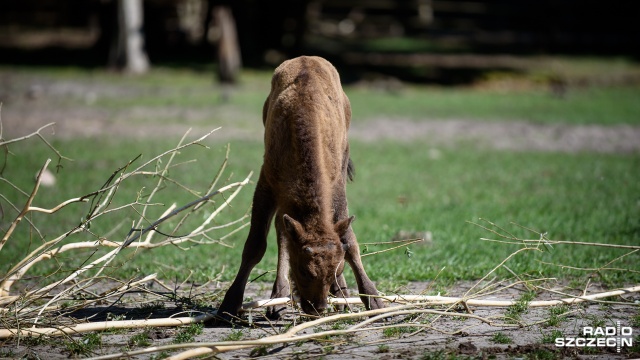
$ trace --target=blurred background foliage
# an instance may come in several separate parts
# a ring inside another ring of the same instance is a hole
[[[346,81],[390,76],[404,81],[449,84],[470,83],[486,77],[487,72],[519,73],[537,65],[536,57],[545,55],[614,56],[636,60],[640,54],[640,26],[634,1],[555,0],[484,0],[464,1],[442,0],[299,0],[262,1],[256,0],[63,0],[5,0],[0,13],[0,63],[15,64],[79,65],[89,67],[117,66],[113,54],[118,32],[118,8],[129,2],[141,2],[143,25],[138,29],[144,36],[143,48],[152,64],[198,67],[212,62],[220,65],[240,52],[242,66],[258,68],[275,66],[285,59],[304,54],[323,55],[337,66]],[[537,72],[538,80],[560,89],[566,80],[563,71]],[[637,74],[626,74],[617,78],[606,78],[610,82],[637,82]],[[236,26],[229,36],[228,23]],[[225,38],[234,44],[230,50]]]

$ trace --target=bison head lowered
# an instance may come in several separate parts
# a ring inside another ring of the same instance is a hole
[[[310,226],[306,229],[302,224],[288,215],[284,215],[283,219],[286,233],[290,240],[289,243],[290,274],[297,289],[303,311],[309,314],[316,315],[324,311],[327,306],[327,298],[332,284],[336,283],[338,278],[343,273],[345,255],[348,245],[346,235],[354,216],[339,221],[331,226]]]

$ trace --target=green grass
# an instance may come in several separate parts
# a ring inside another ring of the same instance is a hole
[[[564,334],[559,330],[552,330],[546,334],[543,334],[541,341],[544,344],[551,344],[555,343],[555,339],[564,337]]]
[[[64,341],[64,345],[66,349],[70,354],[70,357],[74,357],[81,356],[86,357],[94,354],[97,349],[102,343],[101,334],[97,332],[89,333],[84,335],[79,339],[76,340],[72,338],[70,338]]]
[[[554,306],[549,308],[549,318],[547,322],[546,321],[546,326],[557,326],[567,319],[566,313],[570,310],[568,305],[560,305],[558,306]]]
[[[420,329],[418,327],[410,326],[400,326],[396,327],[384,328],[382,333],[384,337],[398,337],[404,334],[410,334]]]
[[[570,90],[565,98],[554,97],[548,90],[493,91],[468,88],[452,88],[448,89],[408,86],[396,93],[391,94],[370,89],[347,88],[346,92],[351,101],[355,121],[366,121],[371,118],[398,117],[419,120],[427,118],[444,119],[463,119],[493,121],[527,121],[543,123],[600,124],[639,124],[640,118],[636,115],[640,110],[640,102],[636,101],[640,93],[640,87],[586,88]]]
[[[223,341],[238,341],[242,339],[245,335],[243,329],[236,329],[238,330],[233,330],[225,337],[224,337]]]
[[[399,231],[432,231],[433,243],[412,245],[410,258],[401,250],[365,258],[366,269],[374,279],[391,279],[395,281],[432,279],[444,268],[440,276],[445,281],[479,278],[520,246],[479,241],[482,237],[497,238],[494,234],[469,223],[474,222],[486,225],[479,218],[488,219],[505,227],[521,238],[536,238],[540,237],[510,224],[512,222],[547,233],[550,239],[634,245],[640,236],[640,209],[637,196],[640,190],[636,177],[640,158],[636,155],[533,153],[514,153],[458,148],[442,149],[442,157],[434,161],[421,143],[404,144],[388,142],[383,144],[352,143],[352,155],[357,167],[356,181],[348,186],[350,210],[358,218],[353,226],[361,244],[388,241]],[[169,143],[140,142],[119,146],[101,141],[75,140],[57,144],[66,155],[78,160],[66,164],[57,177],[59,186],[55,191],[42,190],[35,204],[44,207],[53,206],[63,200],[98,188],[113,171],[139,152],[152,154],[169,147]],[[184,252],[172,247],[138,252],[134,260],[124,265],[129,273],[138,268],[143,274],[159,271],[167,278],[184,277],[193,269],[196,282],[212,278],[224,267],[228,267],[222,279],[232,279],[246,234],[245,230],[230,239],[231,249],[213,245]],[[588,273],[542,264],[544,262],[589,268],[597,268],[624,254],[623,250],[557,245],[548,252],[523,252],[507,264],[512,270],[536,276],[569,277]],[[175,171],[174,175],[195,188],[203,189],[224,156],[224,145],[214,144],[211,151],[183,151],[181,159],[198,158],[197,171]],[[48,153],[44,146],[33,146],[27,151],[16,145],[11,162],[26,165],[5,169],[5,175],[20,184],[28,184]],[[262,144],[256,142],[233,142],[229,168],[235,182],[259,167]],[[34,214],[33,221],[44,221],[44,230],[52,236],[76,226],[88,209],[86,204],[76,204],[53,216]],[[36,245],[23,223],[20,240],[8,242],[1,254],[3,269]],[[250,205],[253,187],[247,187],[234,201],[233,208],[221,215],[220,222],[242,216]],[[122,197],[133,199],[144,185],[147,190],[158,180],[141,177],[121,190]],[[256,268],[256,275],[275,268],[275,244],[272,233],[267,256]],[[603,271],[598,274],[604,279],[617,283],[638,280],[636,273]],[[178,198],[170,185],[155,201],[183,204],[193,198],[183,195]],[[99,233],[137,216],[130,210],[124,218],[114,217],[92,230]],[[632,255],[621,260],[618,267],[632,267],[637,258]],[[125,225],[113,238],[120,239],[129,231]],[[366,245],[369,251],[381,250],[382,246]],[[12,194],[11,198],[16,203],[25,197]],[[11,214],[3,203],[6,214]]]
[[[513,340],[508,336],[501,332],[497,332],[491,337],[491,341],[498,344],[509,344],[513,342]]]
[[[479,359],[483,356],[477,356],[459,355],[454,352],[451,352],[443,350],[437,350],[439,351],[429,352],[424,354],[419,358],[422,360],[464,360]]]
[[[550,239],[634,245],[640,236],[640,209],[637,196],[640,190],[636,172],[640,158],[636,155],[533,153],[514,153],[464,148],[444,148],[439,159],[431,159],[423,144],[390,142],[382,144],[352,143],[352,155],[357,167],[356,181],[348,186],[350,210],[357,218],[353,226],[361,244],[388,241],[399,231],[432,231],[433,243],[412,245],[410,259],[402,249],[363,259],[368,271],[374,279],[401,280],[431,280],[444,268],[439,278],[445,281],[479,278],[520,246],[480,241],[481,237],[496,238],[493,234],[469,222],[484,224],[479,218],[485,218],[505,227],[519,237],[538,239],[538,235],[510,224],[512,222],[547,233]],[[77,159],[60,170],[56,191],[41,190],[35,204],[42,207],[50,207],[72,196],[78,196],[98,188],[114,170],[139,153],[154,154],[170,146],[169,142],[145,141],[118,146],[107,141],[75,140],[56,144],[66,155]],[[228,280],[234,276],[247,230],[243,230],[228,241],[234,248],[229,249],[214,245],[204,246],[186,252],[170,247],[138,252],[125,266],[129,274],[137,270],[143,273],[159,272],[166,278],[184,278],[193,269],[195,282],[213,278],[223,267],[227,268],[222,278]],[[512,270],[536,276],[553,276],[568,277],[589,274],[541,263],[597,268],[624,254],[624,250],[558,245],[549,251],[521,253],[507,264]],[[212,151],[197,149],[182,152],[180,159],[198,158],[197,171],[176,171],[171,174],[193,188],[204,189],[224,156],[223,144],[211,144]],[[18,146],[12,147],[15,155],[10,161],[24,166],[7,168],[4,174],[18,184],[28,184],[46,157],[51,155],[44,146],[36,145],[27,150]],[[250,170],[259,170],[262,144],[256,142],[233,142],[229,173],[233,172],[232,181],[241,180]],[[41,227],[50,237],[76,226],[88,209],[87,204],[76,204],[52,216],[34,214],[33,221],[43,221]],[[10,241],[0,254],[3,270],[38,244],[23,222],[18,240]],[[125,211],[118,217],[108,218],[91,230],[105,233],[118,224],[125,223],[112,237],[121,240],[129,230],[127,223],[138,216],[134,211]],[[232,208],[221,214],[220,222],[240,217],[250,206],[253,189],[250,185],[234,200]],[[166,204],[155,211],[158,216],[171,201],[183,204],[194,199],[169,186],[155,200]],[[120,190],[122,197],[132,200],[143,187],[148,191],[158,179],[140,178]],[[275,268],[275,244],[272,231],[267,255],[255,271],[256,275]],[[639,275],[627,272],[603,271],[598,273],[603,279],[617,283],[636,281]],[[637,258],[631,255],[618,262],[618,266],[632,268]],[[9,197],[15,204],[25,197],[10,192]],[[14,216],[5,204],[5,223]],[[383,249],[382,245],[366,245],[369,252]],[[273,279],[270,273],[263,280]]]
[[[179,328],[179,329],[173,341],[173,343],[177,344],[181,343],[192,342],[194,341],[196,336],[202,334],[204,326],[202,323],[193,323],[186,326]]]
[[[505,315],[507,322],[516,323],[520,321],[522,315],[528,311],[529,304],[535,297],[535,292],[531,291],[527,291],[522,294],[515,304],[508,307]]]
[[[557,98],[544,86],[535,85],[541,80],[558,73],[563,77],[576,82],[597,82],[605,72],[615,78],[635,77],[640,71],[633,63],[615,59],[611,61],[570,59],[546,59],[522,75],[489,74],[488,78],[506,76],[535,86],[497,90],[468,87],[447,88],[428,86],[407,85],[393,92],[359,86],[345,85],[345,90],[351,101],[355,121],[363,122],[382,117],[399,117],[416,120],[431,119],[461,119],[491,121],[528,121],[544,123],[594,124],[639,124],[640,102],[636,101],[640,94],[640,86],[583,86],[569,87],[565,97]],[[216,124],[252,124],[260,121],[263,102],[270,90],[270,72],[247,71],[242,74],[239,85],[227,103],[220,102],[221,88],[213,83],[212,69],[197,70],[158,68],[146,75],[138,77],[118,77],[111,73],[70,68],[58,69],[0,68],[0,73],[27,74],[39,80],[32,82],[46,84],[57,81],[71,81],[88,86],[103,86],[106,90],[97,94],[95,102],[87,103],[84,93],[72,93],[59,98],[51,106],[81,108],[101,108],[111,111],[147,107],[160,109],[171,107],[193,110],[214,108]],[[151,119],[134,116],[127,121],[145,122]],[[207,118],[193,125],[211,125],[211,119]],[[127,90],[114,90],[123,86]],[[15,86],[18,94],[22,88]]]
[[[152,344],[151,340],[149,336],[149,332],[148,330],[144,330],[144,331],[131,336],[128,341],[128,345],[135,347],[146,347],[151,345]]]
[[[538,348],[533,351],[532,352],[527,354],[526,357],[527,360],[551,360],[560,359],[562,356],[550,350],[548,350],[544,348]]]
[[[471,223],[488,224],[479,218],[495,222],[518,237],[538,239],[540,235],[518,227],[514,223],[545,233],[548,239],[636,245],[640,237],[640,184],[638,177],[640,154],[510,152],[479,149],[471,144],[438,148],[441,157],[433,158],[429,143],[387,141],[375,143],[351,142],[352,156],[357,168],[356,181],[348,186],[350,212],[358,217],[353,226],[360,242],[371,252],[385,248],[370,243],[389,241],[399,231],[432,232],[433,242],[364,258],[366,270],[374,280],[388,283],[439,278],[443,283],[480,278],[521,246],[482,241],[497,236]],[[380,116],[419,118],[457,118],[605,124],[638,123],[640,89],[631,87],[573,90],[564,101],[542,92],[517,92],[503,94],[487,91],[410,87],[396,95],[348,87],[356,122]],[[50,208],[63,200],[97,190],[114,171],[141,153],[144,161],[176,144],[172,139],[76,139],[54,141],[54,145],[75,162],[63,162],[55,189],[42,188],[33,205]],[[201,282],[213,279],[224,269],[222,281],[234,278],[248,228],[228,239],[229,248],[218,245],[197,246],[186,252],[175,247],[125,252],[121,269],[115,265],[112,271],[121,277],[159,272],[161,278],[181,281],[193,273],[191,281]],[[608,270],[578,271],[551,264],[597,269],[629,251],[606,248],[557,245],[550,249],[520,253],[506,264],[511,270],[529,277],[556,277],[568,279],[595,274],[597,279],[613,286],[640,281],[638,273]],[[193,89],[214,94],[203,74],[184,71],[162,70],[140,78],[120,78],[101,73],[88,75],[78,70],[36,73],[54,79],[80,79],[138,87],[141,104],[153,106],[171,102],[180,107],[208,106],[208,98]],[[198,164],[184,164],[169,174],[191,187],[204,190],[223,159],[226,143],[207,140],[210,150],[199,148],[182,150],[178,162],[196,158]],[[37,140],[13,145],[3,175],[29,192],[36,171],[52,153]],[[230,104],[211,104],[251,114],[258,127],[262,103],[268,89],[268,73],[247,73],[243,85]],[[228,173],[223,177],[230,182],[241,180],[252,170],[255,180],[262,161],[262,142],[233,140]],[[88,210],[88,204],[75,204],[53,215],[34,214],[30,217],[49,239],[78,225]],[[0,273],[41,243],[25,222],[0,252]],[[132,220],[140,216],[130,208],[96,222],[91,230],[100,236],[112,232],[110,239],[121,240],[127,234]],[[58,275],[70,271],[92,254],[89,250],[63,254],[59,260],[39,263],[27,275],[43,275],[57,269]],[[138,193],[147,194],[158,179],[140,176],[121,188],[119,202],[133,201]],[[165,204],[152,211],[149,217],[158,216],[170,203],[184,204],[194,199],[170,184],[153,200]],[[238,218],[249,209],[254,184],[243,190],[230,208],[219,216],[218,223]],[[253,277],[276,268],[276,249],[272,230],[267,255],[254,271]],[[124,108],[137,104],[133,99],[112,97],[94,106]],[[26,197],[0,182],[0,193],[21,207]],[[0,222],[3,233],[17,213],[1,198],[4,217]],[[637,269],[637,253],[618,260],[612,267]],[[260,280],[274,280],[273,272]],[[498,275],[511,276],[507,271],[499,270]],[[153,93],[153,87],[169,90]],[[194,228],[195,221],[184,228]]]

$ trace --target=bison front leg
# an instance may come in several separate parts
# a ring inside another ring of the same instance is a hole
[[[358,243],[357,243],[355,234],[350,227],[347,234],[347,243],[348,245],[345,257],[350,266],[353,270],[362,302],[368,310],[384,308],[385,307],[383,301],[378,296],[378,292],[373,282],[368,278],[361,260]]]
[[[271,299],[285,297],[290,297],[291,293],[289,277],[289,256],[286,243],[287,239],[285,235],[282,215],[279,214],[276,218],[275,225],[277,234],[278,248],[278,259],[276,279],[274,283],[271,295]],[[282,318],[282,313],[286,310],[286,306],[269,306],[267,309],[266,316],[271,319],[276,320]]]
[[[263,257],[267,246],[267,236],[272,218],[275,211],[275,203],[271,189],[267,184],[262,173],[261,174],[255,190],[252,208],[252,213],[251,224],[249,234],[244,246],[242,257],[241,264],[235,279],[226,294],[217,312],[218,316],[228,320],[229,319],[237,316],[242,304],[245,288],[250,274],[252,270],[260,261]]]

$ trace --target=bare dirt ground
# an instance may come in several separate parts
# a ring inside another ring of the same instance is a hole
[[[618,320],[625,326],[631,326],[632,318],[638,316],[638,308],[628,304],[640,302],[638,293],[613,299],[627,303],[607,304],[592,303],[568,308],[572,312],[555,325],[532,324],[551,317],[549,308],[532,308],[522,314],[520,327],[493,326],[476,320],[446,316],[432,322],[430,326],[418,331],[426,318],[392,318],[379,325],[417,322],[410,332],[385,332],[381,330],[371,330],[347,336],[318,339],[302,343],[279,344],[255,352],[244,350],[216,355],[222,359],[239,359],[254,355],[264,358],[318,358],[442,359],[456,356],[486,358],[541,358],[620,359],[640,356],[625,347],[619,354],[613,348],[560,348],[542,340],[555,330],[567,337],[580,337],[584,326],[614,326]],[[27,135],[47,123],[56,122],[55,135],[48,129],[45,136],[64,138],[102,136],[125,138],[179,136],[192,127],[197,135],[218,126],[213,120],[233,115],[234,122],[224,122],[222,131],[214,133],[214,139],[261,139],[262,125],[258,114],[237,113],[221,115],[217,110],[185,109],[172,106],[138,107],[115,110],[91,106],[98,97],[135,96],[135,91],[130,89],[71,82],[36,82],[5,73],[0,75],[0,98],[2,110],[3,137],[10,138]],[[427,142],[432,145],[448,146],[463,141],[494,149],[575,152],[636,153],[640,151],[640,126],[550,125],[515,122],[483,122],[468,120],[449,120],[427,119],[423,121],[379,118],[360,124],[354,121],[350,134],[352,138],[364,141],[393,140]],[[285,331],[292,321],[271,323],[262,318],[263,310],[256,310],[253,317],[254,327],[236,327],[208,325],[194,340],[198,342],[226,341],[231,335],[245,340],[267,336]],[[153,346],[171,343],[180,329],[158,328],[151,330],[136,330],[101,334],[101,344],[85,356],[95,356],[142,348],[131,344],[132,337],[143,332]],[[60,359],[74,356],[62,340],[35,342],[12,340],[0,341],[0,356],[52,359]],[[143,295],[136,293],[125,297],[117,304],[87,309],[85,315],[92,315],[92,321],[104,319],[107,313],[126,315],[126,319],[145,318],[152,315],[135,312],[146,299]],[[474,308],[474,315],[503,322],[506,308]],[[271,284],[252,284],[247,295],[256,298],[268,298]],[[519,299],[524,289],[516,287],[501,292],[493,296],[502,300]],[[430,287],[424,283],[409,283],[405,293],[419,294]],[[463,295],[472,284],[463,283],[454,285],[447,295]],[[159,315],[166,316],[181,310],[168,300]],[[538,295],[535,300],[563,297],[546,292]],[[496,339],[499,332],[510,342],[502,345]],[[153,117],[154,124],[130,120]],[[332,329],[331,324],[310,332]],[[208,291],[221,291],[225,283]],[[590,287],[589,294],[602,289]],[[72,97],[73,105],[63,105]],[[81,334],[71,338],[81,342]],[[76,106],[79,98],[83,106]],[[640,329],[634,328],[634,337]],[[152,358],[147,355],[135,358]]]
[[[638,310],[632,303],[640,301],[640,294],[628,294],[623,297],[625,304],[588,303],[566,307],[554,323],[551,307],[530,308],[522,313],[517,321],[511,323],[505,318],[512,315],[507,308],[485,307],[455,308],[448,316],[422,315],[396,316],[370,325],[368,330],[347,335],[320,337],[310,341],[291,341],[216,354],[217,359],[237,359],[256,357],[271,359],[354,359],[363,358],[396,359],[448,359],[452,358],[541,359],[571,358],[576,359],[625,359],[640,356],[628,347],[622,347],[619,353],[615,347],[594,348],[556,347],[552,340],[555,335],[570,338],[583,337],[584,326],[616,328],[618,322],[624,327],[631,326],[630,319]],[[10,347],[12,356],[19,357],[50,359],[98,356],[138,350],[146,348],[131,340],[141,336],[153,347],[175,343],[182,329],[157,327],[152,329],[119,330],[100,333],[100,344],[81,354],[73,354],[70,339],[63,337],[53,341],[7,340],[1,347],[6,352]],[[187,315],[184,302],[165,300],[160,307],[151,308],[144,305],[157,298],[141,292],[132,292],[117,302],[87,308],[68,317],[84,322],[83,318],[90,317],[92,321],[103,321],[107,319],[121,319],[132,320]],[[283,333],[292,326],[305,320],[292,310],[283,321],[269,321],[264,318],[264,308],[252,311],[251,326],[243,325],[207,324],[200,334],[195,335],[189,342],[204,343],[258,339]],[[303,331],[298,335],[315,334],[325,331],[346,329],[366,319],[358,318],[350,321],[340,321],[317,326]],[[520,285],[481,298],[489,300],[519,300],[526,289]],[[255,283],[249,285],[246,295],[254,299],[265,299],[269,297],[271,284]],[[430,283],[408,283],[404,293],[419,294],[426,291],[432,292]],[[197,300],[201,294],[220,293],[223,287],[219,285],[190,292],[189,298]],[[473,283],[465,282],[454,285],[447,296],[463,296]],[[533,301],[563,298],[550,292],[539,292]],[[497,323],[488,324],[476,319],[461,317],[468,313]],[[556,285],[552,290],[572,293],[579,296],[580,292]],[[587,290],[589,294],[603,291],[602,287],[592,286]],[[406,327],[385,330],[372,327],[399,325]],[[131,358],[148,359],[159,353],[138,355]],[[87,340],[79,334],[70,337],[80,343]],[[447,306],[432,306],[428,309],[445,310]],[[148,290],[163,290],[150,284]],[[353,306],[354,311],[364,310],[359,306]],[[174,354],[187,349],[172,350]]]

